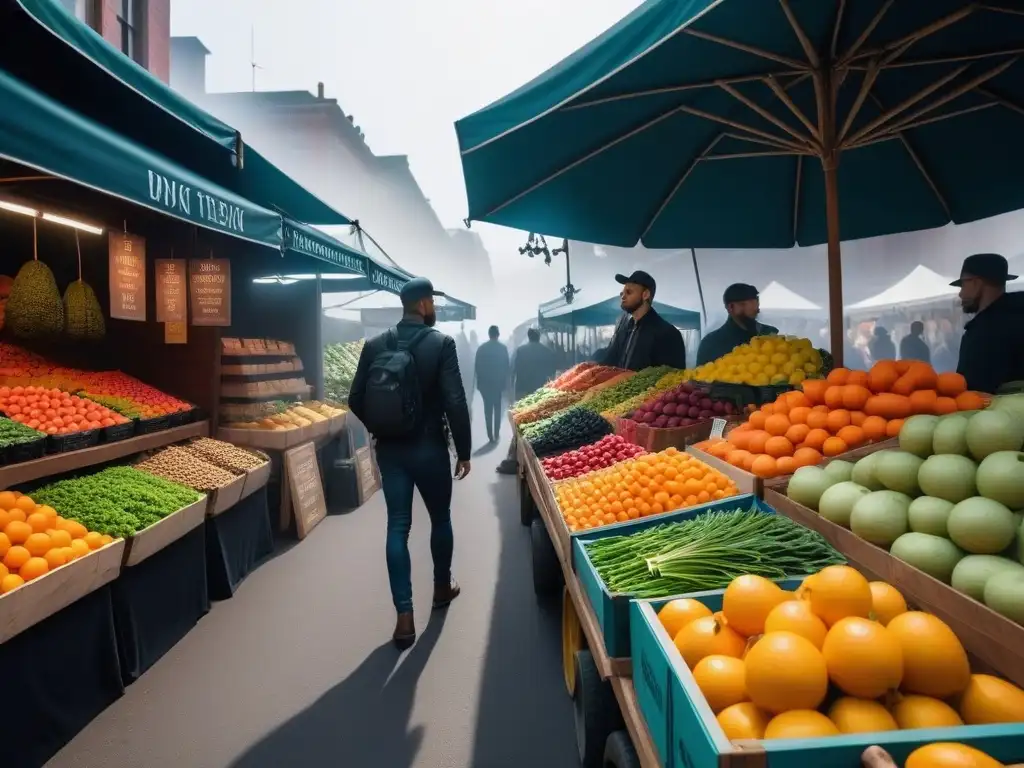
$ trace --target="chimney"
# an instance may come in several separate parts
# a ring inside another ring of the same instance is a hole
[[[318,82],[317,87],[317,98],[321,100],[325,98],[325,87],[323,82]]]
[[[184,95],[195,98],[204,95],[206,91],[206,73],[205,69],[206,59],[210,52],[197,37],[172,37],[170,41],[170,86]]]

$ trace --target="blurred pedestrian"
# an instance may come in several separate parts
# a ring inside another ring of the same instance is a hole
[[[920,321],[913,321],[910,328],[910,333],[903,338],[900,343],[900,360],[915,360],[930,363],[931,359],[930,349],[924,338],[924,324]]]
[[[476,386],[483,399],[486,429],[489,444],[499,440],[502,417],[502,398],[508,386],[510,377],[510,361],[507,347],[499,341],[500,332],[497,326],[493,325],[488,330],[489,340],[480,346],[476,353],[475,366],[475,376]]]
[[[883,360],[896,360],[896,349],[888,329],[881,325],[876,325],[874,329],[874,334],[868,345],[869,352],[873,364]]]
[[[531,327],[528,331],[528,341],[514,352],[512,363],[513,402],[518,400],[539,389],[555,377],[557,366],[557,356],[555,352],[540,342],[540,331]],[[516,435],[513,436],[507,456],[497,467],[499,474],[515,474],[517,469],[516,452]]]

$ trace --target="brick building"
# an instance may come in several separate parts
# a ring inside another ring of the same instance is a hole
[[[439,288],[463,299],[482,299],[494,287],[488,255],[479,239],[454,238],[442,224],[413,175],[406,155],[378,156],[373,153],[354,117],[346,114],[336,99],[326,96],[321,82],[315,94],[307,91],[259,91],[208,93],[206,89],[206,58],[210,53],[196,37],[171,38],[171,85],[188,98],[241,131],[245,141],[327,203],[359,220],[360,224],[400,266],[414,273],[430,275]]]
[[[170,0],[58,0],[68,9],[110,43],[165,82],[170,82]]]

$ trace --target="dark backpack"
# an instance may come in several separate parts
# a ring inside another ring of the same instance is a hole
[[[422,403],[422,394],[416,362],[412,353],[417,345],[432,331],[426,327],[405,343],[399,341],[396,328],[388,332],[385,349],[375,356],[369,367],[365,396],[365,426],[376,438],[397,438],[410,436],[421,423]]]

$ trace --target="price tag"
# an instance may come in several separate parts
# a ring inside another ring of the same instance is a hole
[[[191,261],[189,269],[191,324],[198,326],[231,326],[231,297],[230,262],[226,259],[203,259]]]
[[[109,272],[110,316],[119,320],[146,321],[146,250],[145,239],[137,235],[121,232],[110,231],[108,243]]]
[[[186,261],[182,259],[155,259],[156,292],[156,316],[157,322],[176,323],[187,321],[187,307],[188,287],[186,283]]]
[[[710,438],[723,438],[725,428],[727,423],[725,419],[719,418],[714,418],[710,434]]]

